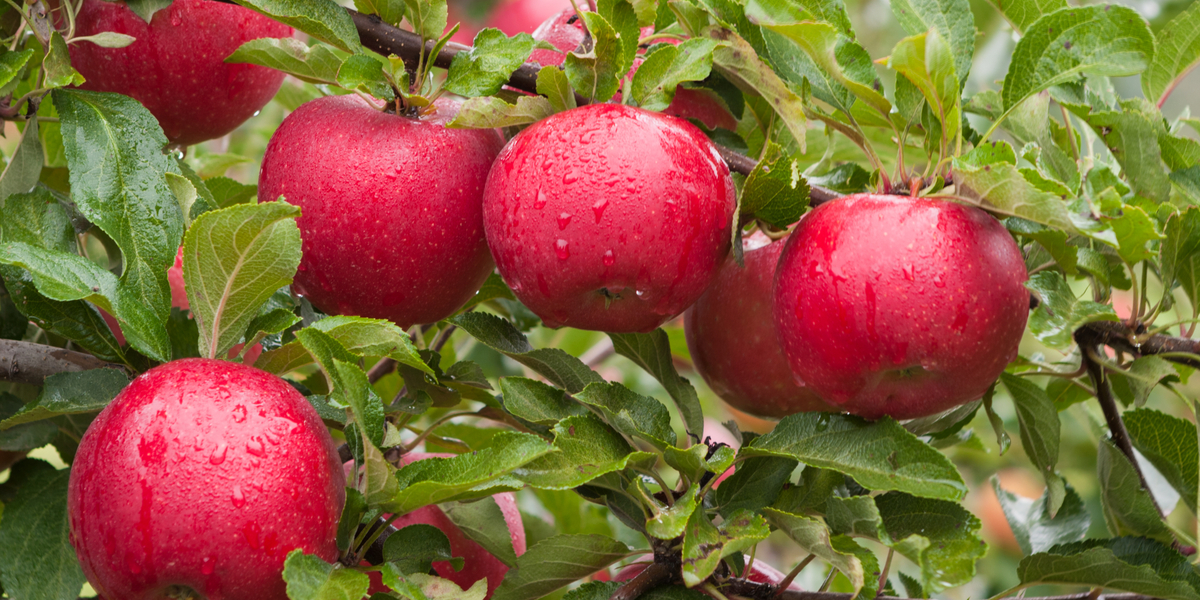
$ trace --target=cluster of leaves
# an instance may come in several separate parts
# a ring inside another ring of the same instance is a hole
[[[511,567],[495,598],[542,598],[631,556],[664,547],[678,553],[680,580],[665,592],[681,598],[730,585],[753,558],[753,548],[776,530],[845,579],[846,589],[867,598],[893,589],[878,555],[900,554],[918,569],[899,578],[908,596],[923,597],[972,580],[984,551],[979,520],[961,506],[967,484],[941,450],[972,439],[966,427],[982,406],[1004,449],[1009,443],[991,396],[943,415],[902,423],[827,414],[793,414],[762,436],[735,431],[742,448],[705,443],[698,392],[675,370],[668,333],[609,335],[614,349],[657,381],[668,397],[659,400],[609,380],[561,348],[534,348],[526,334],[538,323],[496,276],[448,321],[406,332],[385,321],[322,315],[287,289],[301,256],[295,208],[285,202],[253,204],[254,190],[170,153],[154,118],[131,98],[70,89],[83,78],[71,68],[66,43],[129,44],[124,38],[75,39],[36,3],[25,6],[0,61],[0,86],[22,137],[0,178],[0,337],[68,344],[121,367],[52,376],[29,397],[0,394],[0,451],[26,451],[52,443],[67,463],[92,417],[136,374],[160,362],[191,356],[242,358],[233,348],[264,345],[254,366],[293,380],[352,454],[356,467],[337,538],[344,560],[334,564],[295,552],[283,572],[293,600],[365,596],[369,580],[358,560],[382,533],[378,519],[438,503],[466,533]],[[679,86],[707,91],[738,119],[737,132],[708,131],[715,141],[763,159],[739,184],[742,219],[776,230],[795,222],[807,206],[810,183],[842,192],[900,189],[975,204],[999,216],[1023,245],[1038,305],[1028,329],[1045,350],[1016,360],[1000,382],[1014,403],[1022,446],[1047,487],[1037,502],[995,489],[1024,554],[1017,573],[1021,588],[1045,583],[1099,586],[1182,600],[1200,600],[1200,576],[1176,548],[1197,538],[1163,519],[1130,460],[1106,439],[1098,446],[1098,485],[1109,538],[1082,540],[1090,521],[1082,499],[1058,472],[1061,412],[1109,385],[1123,404],[1131,442],[1196,515],[1199,455],[1193,423],[1144,406],[1154,388],[1176,391],[1191,371],[1160,356],[1091,357],[1108,372],[1104,381],[1085,381],[1072,333],[1091,322],[1116,319],[1112,290],[1129,292],[1137,336],[1159,334],[1172,311],[1192,323],[1200,313],[1200,144],[1184,133],[1200,126],[1187,112],[1170,122],[1159,107],[1199,56],[1200,4],[1185,10],[1155,34],[1136,12],[1119,6],[1013,1],[997,7],[1020,37],[1002,87],[963,97],[975,50],[975,20],[967,0],[894,0],[893,11],[907,34],[880,63],[897,74],[887,90],[839,1],[603,0],[582,17],[590,37],[558,67],[540,69],[535,97],[502,88],[537,45],[530,37],[484,30],[439,79],[429,65],[448,39],[445,0],[360,0],[355,7],[434,42],[432,53],[386,57],[363,47],[349,14],[329,0],[241,0],[242,4],[300,29],[314,40],[266,39],[247,43],[228,59],[279,68],[308,84],[306,93],[362,93],[416,112],[446,92],[465,97],[456,127],[519,127],[586,101],[612,99],[653,110],[666,109]],[[0,549],[0,581],[9,597],[75,597],[83,580],[65,533],[66,472],[26,459],[0,488]],[[483,597],[481,586],[464,591],[428,574],[431,562],[452,559],[446,538],[427,526],[410,526],[388,536],[376,570],[394,595],[415,600]],[[557,527],[516,557],[491,494],[532,488]],[[182,243],[190,313],[171,308],[166,271]],[[452,340],[478,345],[522,368],[519,375],[459,359]],[[386,402],[361,366],[382,359],[396,361],[395,397]],[[423,442],[458,454],[399,467],[392,457]],[[1109,78],[1141,74],[1145,99],[1121,99]],[[608,597],[619,584],[591,582],[565,593],[572,600]],[[504,427],[474,428],[452,421],[459,417],[486,419]],[[100,310],[114,316],[129,344],[120,344]],[[148,20],[162,3],[130,2]]]

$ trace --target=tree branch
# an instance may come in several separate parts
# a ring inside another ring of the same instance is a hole
[[[99,368],[114,368],[129,372],[124,365],[104,361],[86,353],[71,351],[47,345],[22,341],[0,340],[0,381],[39,385],[50,375],[66,372],[76,372]]]

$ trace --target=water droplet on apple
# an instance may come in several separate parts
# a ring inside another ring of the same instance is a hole
[[[240,487],[235,485],[232,491],[231,500],[233,504],[236,508],[242,508],[245,503],[245,498],[243,493]]]
[[[940,274],[934,276],[933,281],[934,285],[939,288],[944,288],[945,284]]]
[[[548,199],[542,190],[539,189],[536,196],[533,206],[533,208],[537,210],[541,210],[545,206],[548,201]]]
[[[238,404],[233,410],[233,418],[235,422],[240,423],[244,422],[247,415],[247,411],[244,405]]]
[[[605,252],[602,258],[603,264],[607,267],[611,267],[615,262],[615,255],[611,249]]]
[[[608,203],[608,198],[601,198],[594,203],[592,207],[595,217],[596,224],[600,222]]]
[[[902,268],[903,274],[905,279],[909,281],[915,281],[915,278],[912,265],[905,263]]]
[[[573,217],[570,213],[563,212],[558,216],[557,221],[560,230],[564,230],[570,223]]]
[[[210,575],[214,572],[215,568],[215,559],[212,557],[206,557],[202,559],[201,570],[202,575]]]
[[[226,457],[227,449],[227,445],[223,440],[211,454],[208,461],[214,466],[222,464]]]
[[[564,239],[558,239],[555,244],[555,253],[560,260],[564,260],[568,259],[570,255],[569,248],[569,242]]]
[[[183,21],[180,15],[176,13],[171,15],[170,22],[172,26],[177,27],[181,26]]]
[[[562,181],[564,185],[569,185],[574,183],[578,180],[579,176],[577,172],[573,171],[569,171],[563,175]]]
[[[129,570],[131,574],[136,575],[141,574],[142,568],[139,562],[132,558],[127,560],[127,565]]]
[[[250,454],[259,457],[265,457],[266,454],[265,447],[261,440],[256,437],[250,440],[246,445],[246,451]]]

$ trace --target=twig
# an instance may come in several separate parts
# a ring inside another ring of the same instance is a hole
[[[394,371],[397,363],[394,359],[384,357],[375,364],[367,373],[368,381],[373,384],[387,375]]]
[[[667,584],[675,577],[668,565],[656,562],[651,564],[634,578],[625,583],[610,596],[610,600],[635,600],[654,588]]]
[[[47,345],[21,341],[7,340],[0,340],[0,381],[41,385],[46,377],[57,373],[76,372],[100,368],[110,368],[119,369],[129,374],[124,365],[104,361],[86,353],[71,351]]]

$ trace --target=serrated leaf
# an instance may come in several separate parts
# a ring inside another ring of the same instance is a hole
[[[591,383],[583,390],[575,395],[577,400],[594,407],[603,415],[608,424],[627,436],[643,440],[662,450],[676,442],[676,433],[671,429],[669,412],[657,399],[640,395],[615,382]]]
[[[610,565],[625,557],[630,550],[625,544],[610,538],[598,535],[558,535],[541,541],[530,548],[518,559],[516,566],[510,570],[493,596],[493,600],[536,600]]]
[[[481,546],[489,553],[510,568],[515,566],[517,559],[510,532],[501,509],[494,497],[488,497],[477,501],[445,503],[439,506],[443,512],[468,538]]]
[[[1002,490],[998,476],[992,476],[991,482],[1007,521],[1024,555],[1046,551],[1058,544],[1076,542],[1083,538],[1090,524],[1090,515],[1078,494],[1069,486],[1065,487],[1064,499],[1056,513],[1052,517],[1049,505],[1050,497],[1046,494],[1034,501]]]
[[[20,143],[0,176],[0,198],[7,198],[15,194],[30,192],[38,182],[44,165],[44,153],[39,134],[39,128],[37,119],[31,119],[26,122]]]
[[[645,527],[647,535],[662,540],[672,540],[682,534],[689,521],[700,505],[699,490],[698,485],[691,485],[685,493],[675,498],[674,503],[670,505],[659,504],[656,499],[649,507],[652,513],[646,523]],[[637,482],[647,497],[650,494]]]
[[[625,0],[598,0],[596,10],[614,30],[619,46],[617,70],[622,81],[630,68],[638,51],[640,30],[637,15],[632,4]]]
[[[712,70],[713,51],[718,44],[716,40],[701,38],[687,40],[677,46],[668,44],[647,57],[639,67],[631,82],[631,98],[640,106],[648,110],[658,111],[665,110],[672,102],[678,85],[684,82],[705,80]]]
[[[1017,33],[1023,33],[1040,18],[1045,15],[1051,13],[1068,6],[1066,0],[989,0],[1003,15]]]
[[[1179,285],[1192,304],[1194,314],[1200,306],[1200,208],[1188,207],[1187,209],[1168,218],[1164,228],[1164,238],[1160,245],[1161,276],[1164,286],[1168,291]]]
[[[959,67],[950,47],[936,28],[928,32],[904,38],[896,44],[888,61],[888,66],[903,75],[921,91],[926,103],[942,125],[942,140],[956,140],[962,120],[960,101],[960,81],[954,70]],[[974,29],[972,25],[968,39],[973,42]],[[969,56],[966,67],[969,69]]]
[[[475,36],[473,46],[469,51],[456,53],[451,64],[445,84],[446,90],[468,98],[494,95],[507,82],[512,73],[527,60],[534,44],[533,38],[528,33],[520,33],[510,38],[498,29],[485,28]]]
[[[674,366],[669,339],[665,331],[660,328],[650,333],[608,334],[612,340],[615,352],[620,355],[628,358],[652,376],[663,386],[674,401],[688,433],[698,442],[703,431],[703,415],[697,394],[690,381],[679,375]]]
[[[1193,568],[1182,555],[1165,545],[1146,538],[1116,538],[1104,540],[1092,540],[1056,546],[1045,552],[1026,557],[1018,565],[1017,574],[1023,586],[1041,583],[1054,584],[1083,585],[1115,589],[1170,600],[1199,600],[1200,579]]]
[[[369,585],[369,579],[366,573],[344,567],[340,564],[331,564],[314,555],[305,554],[300,548],[289,552],[284,562],[283,577],[286,582],[288,598],[292,600],[359,600],[366,595]]]
[[[751,215],[782,230],[798,220],[809,204],[810,187],[802,173],[803,166],[799,156],[780,156],[777,152],[766,156],[758,163],[747,177],[742,187],[740,212],[744,215]],[[769,148],[778,149],[777,145],[772,144]]]
[[[3,519],[0,523],[0,542],[8,551],[0,554],[0,582],[9,598],[68,598],[77,596],[85,580],[75,553],[68,538],[67,491],[69,474],[67,470],[58,471],[45,462],[26,459],[14,467],[8,483],[20,482],[20,486],[4,506]]]
[[[537,372],[553,384],[573,393],[581,392],[589,383],[604,383],[603,379],[577,358],[557,348],[533,348],[525,337],[509,322],[497,316],[478,312],[469,312],[454,317],[448,320],[461,328],[484,345],[505,355]]]
[[[986,554],[987,545],[977,536],[981,525],[979,519],[954,502],[920,498],[901,493],[891,492],[874,498],[881,517],[883,525],[892,541],[890,545],[920,567],[922,584],[926,590],[936,593],[942,589],[967,583],[975,577],[975,563]]]
[[[168,8],[171,4],[173,0],[125,0],[125,4],[137,15],[148,24],[152,21],[153,15],[160,10]]]
[[[19,51],[6,51],[0,54],[0,89],[5,88],[17,78],[33,56],[35,52],[32,48]]]
[[[837,489],[845,484],[845,476],[834,471],[807,466],[801,471],[799,483],[784,490],[779,494],[771,507],[795,514],[820,514],[824,512],[826,505]]]
[[[1108,439],[1102,439],[1098,449],[1097,466],[1101,503],[1109,531],[1115,536],[1143,536],[1170,544],[1174,539],[1171,532],[1164,523],[1152,497],[1142,487],[1137,472],[1127,458]]]
[[[406,8],[406,18],[412,26],[413,31],[421,36],[423,40],[436,40],[440,38],[447,26],[448,18],[448,8],[446,0],[404,0]]]
[[[463,557],[452,557],[452,549],[446,534],[436,527],[428,524],[413,524],[402,528],[388,536],[383,548],[383,559],[402,573],[428,573],[432,568],[432,563],[447,561],[457,570],[462,569]]]
[[[1037,339],[1055,348],[1065,348],[1073,343],[1072,335],[1075,330],[1087,323],[1097,321],[1115,321],[1119,319],[1110,305],[1097,303],[1089,300],[1079,300],[1060,273],[1049,271],[1043,271],[1032,276],[1024,285],[1040,298],[1040,304],[1030,316],[1028,327]]]
[[[245,185],[223,176],[218,176],[206,180],[206,185],[213,197],[215,205],[219,208],[226,208],[233,205],[252,203],[257,200],[257,185]]]
[[[497,97],[484,96],[467,99],[461,104],[453,120],[446,126],[452,128],[499,128],[523,125],[535,122],[554,114],[555,110],[547,99],[540,96],[520,96],[514,106]]]
[[[297,39],[291,37],[281,38],[272,38],[268,37],[251,40],[242,44],[237,50],[225,59],[225,63],[244,63],[260,65],[287,73],[303,81],[322,84],[337,84],[337,74],[345,59],[345,55],[324,44],[319,43],[309,46]]]
[[[124,96],[71,89],[56,89],[50,95],[61,119],[60,128],[70,175],[71,199],[82,214],[111,237],[120,249],[125,263],[121,279],[144,312],[154,315],[161,325],[170,314],[170,294],[166,270],[172,264],[183,235],[184,216],[167,185],[165,174],[175,168],[161,149],[168,143],[153,115],[135,100]],[[156,346],[150,355],[159,360],[170,358]]]
[[[345,487],[346,500],[339,519],[336,537],[336,543],[339,551],[344,552],[348,550],[362,518],[367,508],[366,500],[360,492],[353,487]]]
[[[1028,238],[1038,242],[1067,274],[1074,275],[1077,271],[1077,247],[1067,244],[1068,234],[1063,231],[1049,228],[1039,224],[1023,219],[1013,217],[1004,220],[1005,227],[1011,232]]]
[[[1161,106],[1177,85],[1200,61],[1200,5],[1193,3],[1175,17],[1155,33],[1156,49],[1148,69],[1142,74],[1141,85],[1145,98]]]
[[[129,376],[120,370],[104,368],[72,373],[58,373],[51,375],[44,380],[43,387],[37,399],[23,407],[19,412],[0,421],[0,430],[6,430],[17,425],[51,418],[65,414],[89,413],[101,410],[129,383]]]
[[[664,460],[670,466],[693,481],[699,481],[707,472],[718,476],[729,468],[736,456],[736,452],[733,448],[723,445],[714,450],[705,444],[698,443],[685,450],[670,446],[663,453]]]
[[[361,52],[361,45],[356,27],[346,10],[330,0],[237,0],[237,3],[297,29],[317,39],[325,42],[345,51],[355,53]]]
[[[115,275],[77,254],[49,250],[19,242],[0,244],[0,263],[23,268],[30,272],[34,284],[41,295],[60,302],[86,300],[95,304],[117,317],[129,342],[142,353],[158,360],[170,360],[170,344],[165,327],[147,307],[140,303],[132,290],[120,282]]]
[[[1196,426],[1188,421],[1149,409],[1139,409],[1126,412],[1122,415],[1133,444],[1137,449],[1164,477],[1173,486],[1191,509],[1195,510],[1197,500],[1198,474],[1200,467],[1200,451],[1198,447]]]
[[[1150,103],[1142,99],[1121,101],[1120,110],[1093,112],[1083,119],[1101,134],[1106,145],[1122,167],[1126,179],[1135,192],[1160,203],[1167,201],[1170,191],[1170,181],[1162,159],[1162,150],[1159,144],[1159,136],[1165,132],[1161,113]]]
[[[712,503],[721,515],[728,516],[740,510],[748,510],[757,511],[776,502],[778,496],[798,464],[794,459],[771,456],[746,458],[739,463],[734,473],[724,480],[711,493]]]
[[[250,321],[254,319],[260,306],[281,286],[290,285],[300,261],[300,233],[295,221],[301,210],[283,201],[259,204],[238,205],[201,215],[188,230],[183,246],[183,270],[190,307],[199,329],[201,354],[213,358],[223,355],[240,341]]]
[[[537,489],[567,490],[575,488],[607,473],[624,470],[630,463],[654,461],[654,454],[645,452],[636,452],[621,435],[595,416],[589,414],[567,417],[553,426],[555,452],[532,461],[517,469],[513,475]]]
[[[52,443],[58,435],[58,427],[53,421],[38,421],[18,425],[0,432],[0,451],[9,452],[26,452]],[[20,398],[6,392],[0,392],[0,419],[6,419],[15,414],[22,408],[23,402]]]
[[[682,556],[682,576],[685,584],[694,587],[710,576],[715,570],[722,558],[746,549],[765,539],[771,532],[763,516],[747,511],[741,511],[731,515],[718,527],[713,525],[705,511],[699,510],[691,514],[684,533]]]
[[[1144,405],[1151,391],[1164,379],[1178,381],[1178,374],[1171,363],[1160,357],[1151,355],[1138,358],[1131,362],[1125,371],[1114,370],[1108,373],[1113,390],[1121,401],[1127,406],[1131,404],[1140,407]]]
[[[1046,483],[1048,490],[1048,510],[1051,517],[1055,516],[1065,497],[1064,483],[1055,471],[1059,457],[1060,435],[1060,424],[1057,409],[1044,390],[1028,379],[1006,373],[1001,373],[1001,380],[1013,399],[1019,423],[1022,448]]]
[[[806,145],[805,138],[807,126],[803,102],[771,68],[759,57],[750,43],[732,31],[715,26],[706,32],[706,36],[724,42],[713,50],[713,66],[721,75],[744,91],[764,97],[804,153]]]
[[[1092,6],[1063,8],[1042,17],[1030,26],[1016,46],[1002,89],[1002,95],[1006,109],[1012,108],[1030,95],[1056,85],[1078,81],[1084,75],[1113,77],[1135,75],[1146,69],[1154,52],[1154,38],[1145,22],[1135,10],[1119,5],[1090,5]]]
[[[433,376],[434,372],[423,360],[407,335],[395,324],[385,320],[350,316],[332,316],[313,322],[312,328],[328,335],[338,342],[340,346],[355,356],[388,356],[401,364]],[[314,358],[299,341],[293,341],[277,349],[266,352],[255,363],[256,368],[278,374],[282,374],[312,363]]]
[[[347,362],[331,356],[328,373],[334,385],[330,397],[337,405],[349,406],[360,431],[375,448],[383,447],[385,430],[384,407],[381,399],[372,389],[365,373],[357,366],[357,362]],[[316,333],[312,330],[307,330],[299,334],[306,342],[312,339],[311,335]]]
[[[957,500],[964,496],[966,489],[960,474],[944,455],[930,447],[889,418],[871,423],[853,416],[818,413],[799,413],[785,418],[778,423],[772,432],[757,438],[740,451],[747,456],[770,455],[792,458],[809,465],[845,473],[869,489],[902,491],[919,496]]]
[[[563,70],[553,66],[547,66],[538,71],[536,90],[538,94],[545,97],[550,104],[554,113],[561,112],[578,107],[574,92]]]
[[[124,352],[101,315],[93,305],[81,300],[66,302],[60,302],[48,299],[36,291],[30,275],[22,269],[0,265],[0,274],[4,279],[4,284],[14,304],[21,313],[40,327],[72,341],[81,348],[104,360],[119,362],[124,361]]]
[[[42,67],[45,75],[45,87],[52,88],[57,88],[74,85],[81,85],[85,82],[85,78],[71,66],[70,57],[66,42],[60,32],[53,30],[50,36],[49,49],[43,59]]]
[[[516,377],[501,378],[499,383],[505,409],[512,414],[524,420],[543,425],[551,425],[569,417],[588,414],[587,408],[574,401],[562,390],[531,379]]]
[[[765,508],[762,513],[770,523],[781,530],[804,551],[814,555],[831,565],[848,578],[855,594],[864,588],[865,580],[864,565],[856,556],[840,551],[834,547],[829,530],[825,524],[817,519],[789,513],[771,508]]]
[[[468,454],[459,455],[452,458],[430,458],[412,463],[397,471],[400,490],[392,500],[382,505],[387,511],[404,514],[422,506],[454,500],[464,500],[488,496],[502,488],[515,489],[521,486],[515,480],[497,481],[518,468],[552,451],[552,446],[534,435],[503,431],[493,437],[489,446]]]
[[[585,11],[581,16],[592,38],[590,47],[584,48],[583,54],[578,51],[568,53],[565,57],[563,67],[569,82],[576,91],[593,101],[605,101],[617,93],[620,83],[620,78],[626,73],[621,68],[621,43],[612,25],[601,14]]]
[[[400,26],[405,14],[405,3],[401,0],[354,0],[355,7],[360,13],[378,15],[383,22],[396,27]]]
[[[1056,229],[1071,232],[1075,231],[1076,227],[1069,213],[1067,205],[1060,196],[1037,188],[1027,180],[1017,168],[1015,154],[1007,142],[991,142],[953,159],[955,182],[967,196],[981,200],[985,206],[1005,214],[1018,217]]]
[[[892,11],[897,20],[909,35],[914,36],[930,31],[936,31],[940,39],[944,41],[952,58],[956,81],[964,82],[971,68],[971,62],[974,52],[976,32],[973,13],[970,4],[967,0],[894,0],[891,4]],[[957,89],[954,97],[958,99]]]

